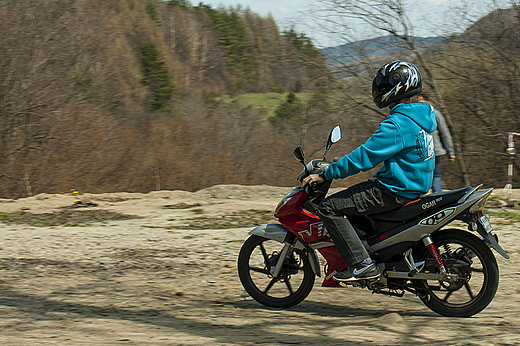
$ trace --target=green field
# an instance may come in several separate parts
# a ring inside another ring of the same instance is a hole
[[[287,100],[288,93],[278,94],[280,93],[251,93],[247,94],[237,95],[233,97],[227,97],[222,100],[226,103],[229,103],[236,100],[240,104],[246,106],[250,106],[264,113],[266,118],[273,116],[276,109],[281,104]],[[296,95],[299,100],[304,103],[308,101],[311,95],[312,94],[306,93],[298,93]]]

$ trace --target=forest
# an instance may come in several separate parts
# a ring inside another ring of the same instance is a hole
[[[520,102],[519,7],[514,1],[508,8],[497,8],[470,26],[461,34],[447,36],[424,47],[407,31],[407,22],[397,6],[389,9],[398,13],[396,22],[380,28],[382,35],[390,38],[386,44],[399,48],[388,55],[369,54],[370,45],[342,51],[346,46],[337,46],[334,56],[351,55],[350,59],[339,59],[335,63],[304,34],[291,29],[281,31],[272,17],[262,17],[244,8],[214,8],[201,2],[196,5],[184,0],[0,0],[0,198],[19,198],[43,193],[146,192],[157,190],[196,190],[218,184],[294,186],[301,167],[292,155],[295,145],[302,146],[308,158],[321,158],[328,133],[334,125],[342,125],[343,139],[331,149],[328,158],[344,155],[366,140],[387,114],[373,105],[370,94],[371,78],[381,63],[395,59],[408,59],[419,66],[426,84],[433,90],[434,104],[445,116],[454,138],[457,161],[454,165],[443,161],[443,176],[446,188],[452,189],[472,184],[501,188],[507,183],[507,132],[520,132],[518,107]],[[328,6],[369,21],[381,15],[362,2],[341,1],[346,7],[337,7],[338,0],[319,0],[324,9]],[[372,171],[337,182],[335,186],[345,186],[371,177]],[[515,159],[513,186],[520,183],[520,167]],[[382,1],[395,4],[402,5],[402,1]]]

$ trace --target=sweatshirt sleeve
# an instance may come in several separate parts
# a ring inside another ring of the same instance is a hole
[[[361,171],[366,171],[375,167],[402,150],[404,146],[402,131],[398,124],[387,118],[380,125],[375,133],[362,145],[357,148],[349,154],[344,156],[337,162],[331,163],[329,167],[324,173],[325,179],[342,179],[360,172]]]
[[[450,155],[454,155],[454,150],[451,135],[448,128],[444,118],[441,113],[437,110],[436,111],[437,129],[438,131],[440,140],[442,145],[446,150],[449,156]]]

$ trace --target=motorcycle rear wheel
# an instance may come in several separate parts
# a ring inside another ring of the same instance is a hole
[[[417,290],[428,293],[421,297],[422,302],[433,311],[441,315],[451,317],[467,317],[477,314],[488,306],[494,298],[499,282],[499,271],[496,259],[489,247],[476,236],[468,232],[456,229],[446,229],[432,235],[432,239],[443,260],[454,258],[466,262],[469,266],[462,268],[446,268],[450,273],[465,277],[453,283],[428,280],[417,281]],[[426,259],[432,257],[424,246],[420,249],[418,258]]]
[[[271,275],[270,268],[276,265],[282,246],[279,242],[253,235],[244,242],[238,257],[238,271],[241,282],[244,288],[252,298],[261,304],[269,307],[282,308],[287,308],[298,304],[306,298],[312,290],[315,280],[315,275],[308,260],[307,255],[303,250],[295,249],[288,255],[283,265],[281,273],[277,279]]]

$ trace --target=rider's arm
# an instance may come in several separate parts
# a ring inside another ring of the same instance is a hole
[[[342,157],[338,162],[334,162],[330,164],[329,169],[324,172],[325,179],[341,179],[358,173],[361,171],[366,171],[375,167],[402,150],[404,146],[402,131],[398,124],[387,118],[380,125],[377,131],[362,145],[357,148],[349,154]]]

